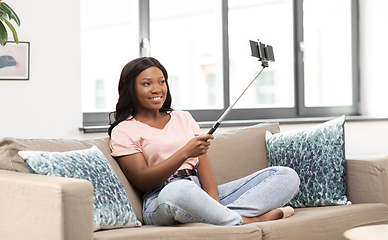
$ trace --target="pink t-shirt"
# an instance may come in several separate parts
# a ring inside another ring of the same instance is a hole
[[[148,125],[134,119],[124,121],[118,124],[112,131],[110,145],[112,151],[111,155],[115,157],[129,155],[141,152],[147,162],[148,166],[151,166],[163,161],[175,153],[197,134],[201,134],[199,126],[192,117],[189,112],[179,111],[170,112],[171,119],[162,130]],[[195,169],[199,161],[197,157],[187,159],[179,169]]]

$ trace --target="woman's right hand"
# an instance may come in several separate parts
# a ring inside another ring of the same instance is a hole
[[[209,139],[213,139],[214,137],[213,135],[207,134],[205,135],[203,135],[197,136],[191,139],[181,150],[184,150],[187,155],[186,154],[186,158],[198,157],[206,153],[207,153],[208,150],[210,145]]]

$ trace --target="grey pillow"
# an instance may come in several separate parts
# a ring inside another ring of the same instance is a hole
[[[295,170],[298,174],[300,178],[300,188],[298,194],[287,204],[296,207],[302,207],[323,206],[345,204],[347,203],[345,175],[345,155],[344,132],[345,115],[335,119],[315,126],[310,128],[282,133],[274,134],[267,132],[266,137],[266,141],[269,166],[286,166]]]
[[[127,195],[123,186],[102,152],[94,145],[92,148],[88,149],[63,152],[31,151],[19,151],[19,155],[22,157],[31,173],[53,176],[75,178],[88,180],[93,184],[94,190],[94,230],[141,226],[141,224],[137,219]]]

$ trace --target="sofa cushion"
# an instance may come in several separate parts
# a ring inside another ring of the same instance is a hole
[[[0,168],[7,170],[28,173],[29,172],[22,158],[18,155],[18,151],[26,150],[47,151],[51,151],[62,152],[76,150],[88,149],[95,145],[102,151],[105,156],[123,185],[136,215],[138,220],[142,222],[142,203],[141,199],[142,193],[132,186],[126,178],[115,159],[110,154],[109,142],[110,138],[106,136],[106,138],[80,140],[70,139],[27,139],[5,138],[0,141]]]
[[[378,202],[388,204],[388,156],[377,155],[349,156],[346,156],[346,170],[347,192],[348,199],[353,203],[367,203]]]
[[[122,229],[117,229],[106,231],[99,231],[94,233],[94,240],[110,240],[147,239],[179,240],[183,239],[188,240],[258,240],[262,239],[262,230],[258,227],[250,224],[239,226],[219,226],[201,223],[190,223],[188,224],[179,224],[171,226],[165,226],[145,225],[140,228]]]
[[[267,133],[266,138],[269,166],[286,166],[295,170],[298,174],[300,178],[300,188],[298,193],[288,204],[294,207],[325,206],[330,205],[347,204],[345,176],[345,159],[344,128],[345,116],[341,117],[310,128],[298,130],[275,134]]]
[[[123,186],[116,175],[103,154],[95,145],[89,149],[64,152],[30,151],[19,151],[19,154],[24,160],[31,173],[35,173],[45,175],[61,177],[66,177],[82,179],[90,181],[93,185],[94,189],[94,230],[115,228],[140,226],[141,224],[136,218]]]
[[[268,122],[251,126],[228,130],[220,133],[215,133],[209,149],[208,154],[218,185],[244,177],[261,169],[266,168],[268,163],[265,139],[265,135],[266,131],[270,131],[276,133],[280,132],[278,122]]]
[[[276,240],[280,239],[295,240],[308,239],[321,240],[334,239],[344,239],[343,234],[346,230],[356,227],[367,225],[382,224],[388,224],[388,206],[381,203],[374,203],[372,204],[355,204],[336,206],[301,208],[295,209],[294,215],[289,218],[279,220],[256,223],[251,224],[261,228],[263,232],[263,239],[268,240]]]
[[[109,138],[94,139],[88,140],[62,139],[23,139],[9,138],[5,138],[0,140],[0,167],[1,169],[19,172],[29,173],[29,171],[24,163],[23,159],[18,155],[18,152],[24,150],[49,151],[55,151],[60,152],[86,149],[90,148],[95,145],[102,151],[109,161],[110,155],[109,142]],[[106,149],[105,144],[107,147]]]

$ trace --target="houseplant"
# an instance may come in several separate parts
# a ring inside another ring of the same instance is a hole
[[[13,35],[14,41],[19,44],[19,41],[17,33],[14,27],[10,22],[13,19],[18,26],[20,26],[20,21],[18,16],[17,15],[9,5],[4,2],[0,1],[0,45],[5,46],[8,40],[8,34],[4,24],[5,23],[11,31]]]

